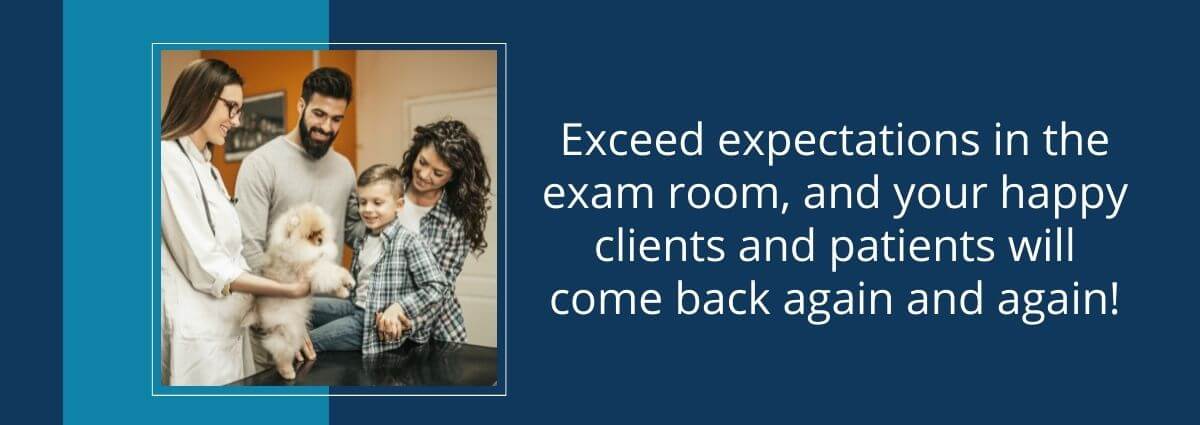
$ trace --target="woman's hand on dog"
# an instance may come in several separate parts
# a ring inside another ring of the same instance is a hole
[[[299,282],[290,283],[286,282],[279,282],[263,277],[249,273],[243,273],[230,283],[228,288],[230,291],[262,296],[293,298],[300,298],[308,296],[311,291],[311,287],[310,282],[306,279]]]
[[[301,298],[309,296],[311,293],[311,278],[305,274],[301,274],[300,281],[294,283],[288,284],[289,288],[289,296],[292,298]]]
[[[305,281],[300,282],[285,284],[287,287],[287,297],[292,298],[302,298],[308,296],[311,290],[311,286],[309,282]]]

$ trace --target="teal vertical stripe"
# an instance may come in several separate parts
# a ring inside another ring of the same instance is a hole
[[[224,389],[155,388],[158,301],[150,296],[158,277],[157,128],[160,95],[155,42],[217,43],[244,42],[294,42],[325,43],[328,39],[329,4],[323,0],[249,2],[241,1],[104,3],[66,0],[63,9],[63,256],[63,411],[65,423],[129,423],[139,420],[156,423],[199,424],[257,422],[264,423],[323,424],[328,422],[327,388],[239,388],[236,393],[277,393],[317,395],[306,397],[151,397],[151,392],[225,394]],[[223,46],[210,48],[323,49],[322,44],[303,46]],[[203,45],[159,47],[201,49]]]

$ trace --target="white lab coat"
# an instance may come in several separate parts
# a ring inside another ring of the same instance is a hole
[[[252,303],[252,297],[246,294],[225,292],[226,286],[249,268],[242,254],[242,233],[237,213],[224,188],[224,184],[209,162],[210,151],[201,152],[187,137],[179,139],[187,155],[172,141],[161,141],[161,279],[162,371],[163,383],[169,385],[223,385],[242,378],[249,372],[244,348],[248,346],[247,333],[241,322]],[[204,208],[200,190],[206,197],[212,220],[211,229]]]

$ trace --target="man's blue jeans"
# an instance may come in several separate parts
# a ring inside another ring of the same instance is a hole
[[[349,300],[323,297],[314,297],[314,303],[311,315],[311,323],[313,328],[309,333],[316,352],[333,351],[357,351],[361,349],[364,311]]]

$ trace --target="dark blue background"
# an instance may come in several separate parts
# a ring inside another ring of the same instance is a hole
[[[1150,4],[1128,7],[1029,4],[886,6],[865,3],[782,9],[743,1],[724,8],[605,3],[593,6],[394,4],[333,0],[329,7],[331,42],[507,42],[508,143],[507,148],[507,398],[330,398],[331,423],[490,421],[519,417],[569,422],[744,421],[750,418],[909,422],[1025,421],[1194,422],[1196,363],[1194,248],[1194,178],[1197,60],[1195,10]],[[916,211],[902,223],[894,223],[881,211],[802,211],[795,202],[788,217],[744,211],[552,211],[542,206],[542,190],[547,183],[772,181],[796,191],[788,182],[858,181],[878,171],[887,181],[989,182],[1004,172],[1024,180],[1131,184],[1117,221],[1062,219],[1076,228],[1076,260],[1073,264],[877,264],[828,274],[826,264],[739,264],[601,265],[591,257],[592,241],[624,224],[644,233],[789,233],[813,225],[827,233],[876,233],[902,226],[911,234],[1036,232],[1053,222],[1044,211]],[[989,288],[1091,286],[1121,281],[1120,316],[1052,319],[1030,328],[1009,317],[914,318],[910,317],[836,318],[825,327],[812,327],[796,317],[553,317],[546,302],[553,288],[654,287],[668,294],[679,277],[693,286],[735,288],[752,278],[775,289],[849,286],[858,280],[902,294],[911,288],[965,288],[982,278]],[[579,120],[592,129],[687,128],[704,119],[708,141],[722,129],[873,128],[903,120],[906,128],[979,129],[987,135],[994,121],[1032,130],[1065,119],[1078,129],[1106,129],[1113,143],[1106,158],[1003,160],[984,155],[972,158],[786,159],[767,169],[760,161],[723,158],[711,147],[704,159],[570,158],[560,157],[562,122]],[[52,282],[59,268],[58,198],[60,107],[59,8],[51,3],[42,36],[26,32],[8,37],[46,43],[34,66],[12,68],[17,111],[9,111],[18,159],[10,166],[17,240],[35,267],[12,282]],[[60,287],[38,284],[38,294],[9,304],[16,347],[37,347],[38,365],[10,362],[25,393],[52,405],[25,404],[41,418],[57,410]],[[218,407],[194,400],[158,401],[159,407],[212,411]],[[89,98],[89,110],[107,114],[104,99]],[[313,23],[267,20],[283,30]],[[24,186],[33,174],[44,191]],[[32,320],[46,329],[22,327]]]
[[[944,422],[989,421],[1174,421],[1194,416],[1196,369],[1195,318],[1196,280],[1188,265],[1192,256],[1196,99],[1195,11],[1156,6],[1134,8],[935,4],[919,6],[862,4],[784,9],[743,2],[727,7],[620,5],[518,7],[507,3],[450,10],[418,3],[388,6],[339,0],[331,3],[330,41],[502,41],[508,43],[508,397],[504,399],[331,399],[331,420],[364,423],[402,413],[405,422],[523,417],[569,421],[743,421],[749,418]],[[1052,318],[1035,328],[990,310],[982,317],[912,317],[838,318],[821,328],[781,314],[755,318],[600,317],[562,318],[551,315],[547,301],[552,288],[659,288],[669,306],[678,277],[695,287],[741,288],[751,278],[770,288],[842,288],[861,281],[894,290],[900,310],[908,288],[967,288],[982,278],[993,297],[999,288],[1098,286],[1120,281],[1120,316]],[[993,203],[978,211],[911,211],[909,219],[895,224],[881,211],[842,210],[804,212],[794,198],[789,216],[741,211],[633,210],[553,211],[541,205],[546,183],[776,182],[795,196],[801,181],[859,182],[878,171],[886,182],[989,182],[994,201],[1001,172],[1021,181],[1131,184],[1117,220],[1066,218],[1056,223],[1045,211],[1001,210]],[[1001,238],[995,245],[997,261],[987,264],[876,264],[829,273],[827,264],[740,264],[602,265],[591,256],[593,240],[623,224],[643,234],[797,233],[810,224],[825,232],[873,234],[903,226],[908,234],[1029,234],[1057,224],[1076,226],[1076,262],[1068,264],[1013,265]],[[978,129],[984,154],[973,158],[784,159],[768,169],[763,161],[722,158],[713,144],[720,129],[876,128],[899,121],[908,129]],[[689,129],[702,119],[709,144],[704,158],[565,158],[560,155],[562,122],[579,121],[594,129]],[[1062,119],[1078,130],[1104,129],[1111,139],[1109,157],[1000,159],[988,155],[993,121],[1032,132]]]
[[[10,386],[9,392],[20,394],[3,403],[6,416],[39,423],[54,423],[62,421],[62,293],[63,247],[62,151],[62,5],[58,2],[31,2],[5,12],[9,19],[0,31],[5,39],[7,59],[0,79],[5,99],[1,110],[5,119],[5,166],[0,167],[0,177],[6,186],[3,212],[6,238],[4,282],[9,289],[1,315],[8,328],[0,362],[4,367],[4,379]]]

